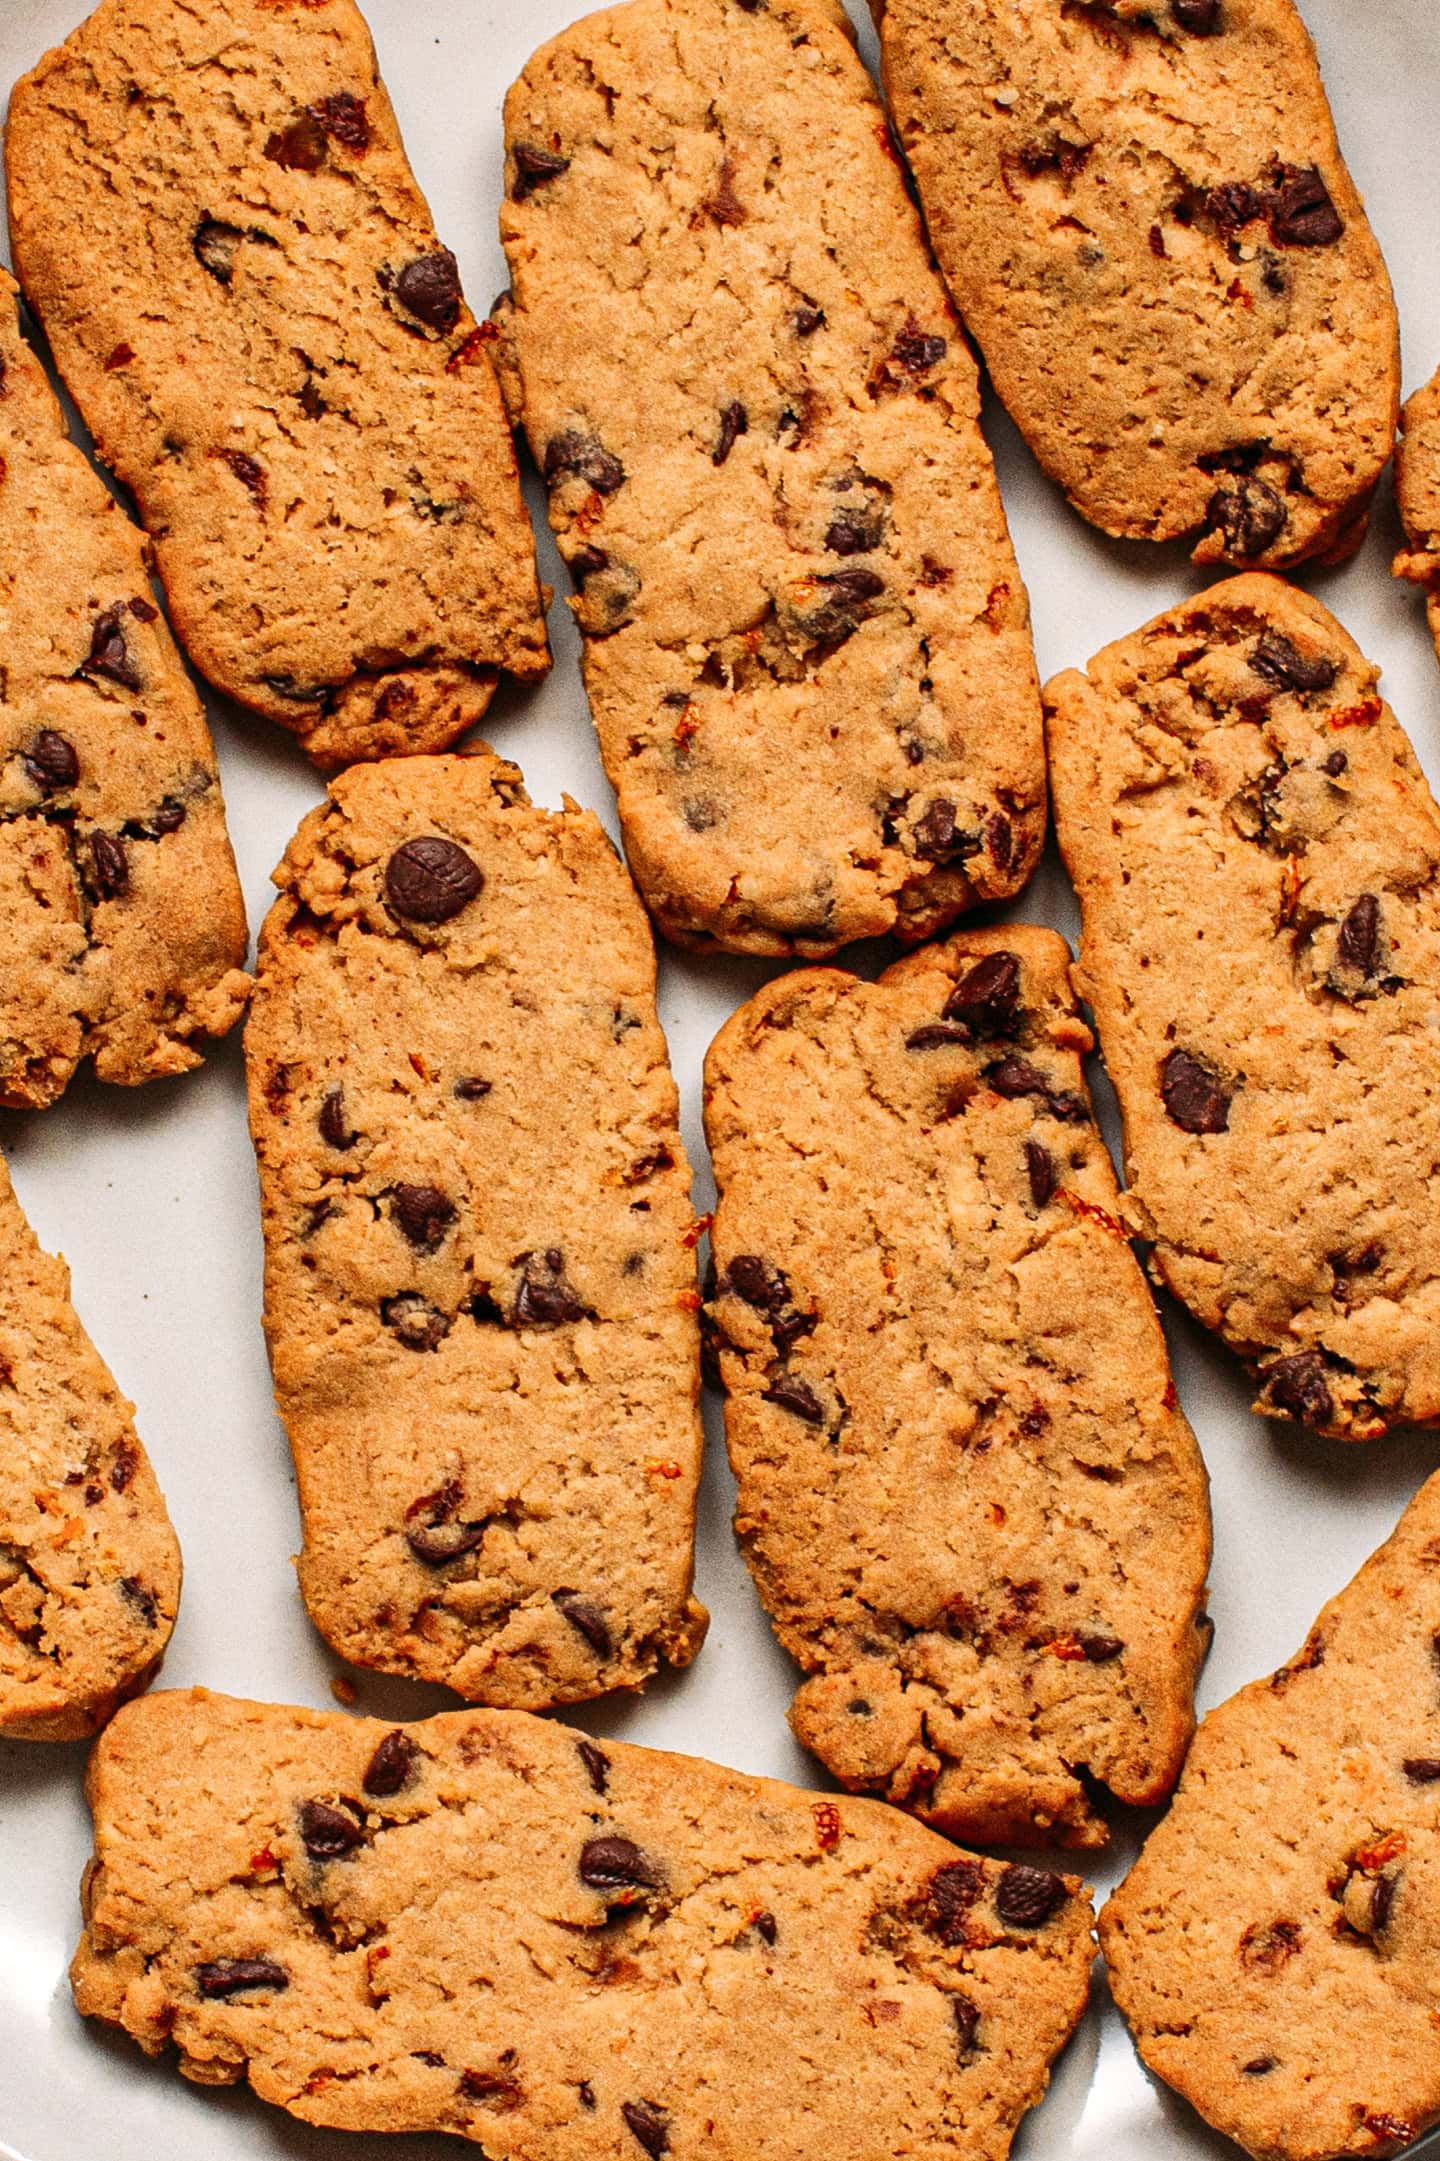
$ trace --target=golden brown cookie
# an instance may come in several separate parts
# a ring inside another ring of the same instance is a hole
[[[217,687],[298,734],[320,765],[446,746],[485,711],[500,669],[532,681],[549,665],[531,537],[484,333],[464,305],[453,255],[440,244],[408,163],[363,18],[351,0],[282,7],[259,0],[107,0],[13,91],[6,137],[12,238],[19,275],[105,460],[135,493],[181,639]]]
[[[206,717],[152,598],[146,544],[72,442],[40,364],[20,334],[13,282],[0,270],[0,929],[0,1102],[40,1108],[57,1100],[86,1056],[104,1081],[133,1085],[197,1066],[206,1038],[223,1036],[241,1015],[248,992],[244,911]]]
[[[1430,630],[1440,650],[1440,376],[1440,372],[1406,402],[1401,417],[1401,434],[1396,450],[1395,481],[1396,498],[1408,545],[1394,559],[1395,574],[1425,588]]]
[[[1274,565],[1347,555],[1363,538],[1372,491],[1392,449],[1399,392],[1398,328],[1388,274],[1339,149],[1310,37],[1292,0],[877,0],[887,92],[943,271],[1000,394],[1040,460],[1085,517],[1113,536],[1194,540],[1195,560]]]
[[[1331,2161],[1334,2156],[1391,2156],[1440,2122],[1440,1680],[1440,1477],[1430,1478],[1390,1539],[1322,1614],[1294,1662],[1243,1689],[1201,1723],[1174,1805],[1100,1918],[1113,1991],[1148,2066],[1259,2161]]]
[[[307,818],[276,876],[282,895],[265,922],[246,1048],[267,1247],[266,1316],[279,1402],[296,1458],[304,1523],[301,1588],[321,1632],[355,1663],[446,1683],[470,1699],[534,1709],[643,1684],[663,1662],[688,1663],[707,1619],[691,1596],[695,1498],[701,1459],[695,1235],[675,1089],[655,1011],[653,942],[637,897],[597,819],[572,805],[558,815],[530,805],[515,767],[486,754],[358,766],[333,783],[328,803]]]
[[[40,1250],[0,1158],[0,1267],[7,1290],[0,1322],[0,1737],[60,1741],[87,1736],[105,1722],[120,1701],[146,1686],[159,1667],[173,1625],[180,1591],[180,1554],[152,1468],[134,1430],[131,1412],[70,1304],[69,1273],[63,1261]]]
[[[924,938],[979,901],[1008,896],[1029,877],[1044,834],[1044,773],[1028,612],[978,415],[977,372],[933,264],[843,11],[824,0],[635,0],[580,22],[538,52],[506,100],[507,198],[501,217],[513,288],[498,307],[506,390],[550,488],[550,519],[576,582],[587,688],[637,883],[662,930],[684,944],[816,957],[871,934]]]
[[[1250,575],[1210,588],[1046,688],[1058,836],[1084,916],[1078,986],[1092,1007],[1125,1122],[1128,1220],[1167,1286],[1241,1355],[1261,1385],[1258,1408],[1351,1440],[1373,1439],[1398,1423],[1440,1418],[1440,1231],[1433,1191],[1440,1107],[1440,816],[1404,733],[1377,693],[1378,672],[1320,603],[1274,578]]]
[[[1097,1785],[1128,1803],[1154,1804],[1173,1786],[1193,1725],[1193,1685],[1209,1632],[1202,1612],[1210,1543],[1205,1468],[1175,1397],[1158,1320],[1118,1218],[1114,1175],[1092,1114],[1080,1060],[1091,1039],[1075,1008],[1064,942],[1052,932],[1014,924],[932,946],[868,984],[836,970],[780,977],[726,1024],[707,1059],[706,1120],[719,1191],[710,1323],[727,1392],[727,1440],[739,1484],[737,1529],[782,1643],[808,1673],[791,1712],[796,1733],[846,1785],[905,1805],[948,1835],[987,1842],[1099,1846],[1109,1834],[1093,1803]]]
[[[80,2010],[128,2031],[152,2056],[176,2049],[181,2072],[206,2085],[248,2079],[258,2095],[308,2122],[358,2132],[447,2131],[515,2161],[814,2160],[893,2161],[899,2138],[912,2161],[1000,2161],[1085,2004],[1092,1951],[1089,1904],[1077,1879],[965,1855],[896,1812],[748,1777],[696,1760],[605,1742],[514,1712],[452,1713],[406,1727],[195,1693],[159,1695],[125,1713],[93,1754],[88,1782],[97,1842],[72,1980]]]

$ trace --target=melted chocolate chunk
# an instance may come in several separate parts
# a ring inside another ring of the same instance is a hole
[[[1019,959],[1013,952],[1001,951],[983,957],[959,978],[942,1011],[945,1021],[963,1023],[977,1040],[1014,1037],[1020,1017],[1021,972]]]
[[[1266,1406],[1307,1425],[1316,1426],[1330,1423],[1335,1413],[1324,1353],[1311,1350],[1298,1353],[1272,1364],[1263,1373],[1263,1400]]]
[[[821,1427],[825,1422],[824,1408],[813,1389],[801,1379],[788,1373],[781,1373],[771,1380],[762,1393],[763,1400],[773,1403],[812,1426]]]
[[[102,612],[93,626],[90,651],[77,672],[83,676],[102,676],[131,691],[139,691],[143,686],[141,674],[129,652],[122,627],[121,610],[117,607]]]
[[[42,794],[49,796],[72,788],[79,779],[79,759],[73,743],[65,736],[52,728],[38,731],[22,755],[22,761],[29,777]]]
[[[622,2104],[621,2112],[625,2122],[636,2140],[653,2161],[657,2161],[668,2152],[670,2144],[668,2118],[656,2104],[647,2099]]]
[[[516,179],[512,194],[514,201],[522,202],[542,187],[558,178],[569,170],[571,161],[559,153],[538,145],[516,143],[512,153],[516,169]]]
[[[328,1146],[343,1153],[355,1145],[358,1135],[349,1128],[344,1109],[344,1089],[339,1083],[328,1088],[322,1100],[317,1122],[321,1136]]]
[[[1195,1135],[1211,1135],[1227,1131],[1232,1094],[1225,1088],[1218,1073],[1207,1061],[1184,1049],[1174,1049],[1166,1056],[1161,1068],[1161,1091],[1167,1116],[1179,1129]]]
[[[1272,546],[1289,521],[1289,510],[1278,490],[1255,474],[1238,474],[1215,491],[1206,508],[1206,530],[1222,533],[1228,551],[1244,559],[1256,557]]]
[[[381,1301],[380,1312],[382,1322],[407,1349],[418,1352],[434,1351],[451,1330],[451,1318],[433,1306],[418,1293],[406,1292]]]
[[[1361,894],[1344,918],[1337,938],[1336,957],[1338,965],[1368,980],[1377,974],[1380,963],[1380,915],[1378,899],[1373,893]]]
[[[1340,240],[1345,227],[1318,169],[1281,166],[1270,206],[1270,231],[1277,244],[1292,246],[1326,246]]]
[[[717,467],[724,466],[737,440],[748,432],[748,416],[745,406],[738,401],[733,401],[722,408],[719,430],[715,448],[712,454],[712,462]]]
[[[201,219],[194,232],[192,246],[196,259],[207,273],[223,286],[229,286],[233,279],[236,253],[245,236],[243,229],[207,216]]]
[[[598,1795],[604,1796],[608,1788],[610,1761],[604,1750],[591,1740],[582,1738],[576,1741],[577,1752],[584,1766],[592,1790]]]
[[[545,447],[542,470],[547,485],[554,486],[563,478],[580,478],[600,496],[613,495],[624,483],[627,474],[618,460],[606,451],[596,436],[576,430],[569,430],[550,438]]]
[[[310,1799],[301,1804],[299,1815],[301,1838],[307,1852],[314,1861],[328,1861],[343,1857],[365,1841],[364,1827],[350,1811],[317,1799]]]
[[[543,1255],[527,1254],[520,1257],[520,1278],[511,1307],[510,1322],[515,1327],[558,1326],[594,1317],[564,1273],[564,1258],[559,1249],[550,1248]]]
[[[1276,689],[1299,692],[1323,692],[1333,686],[1338,673],[1338,663],[1323,655],[1303,656],[1290,639],[1272,628],[1266,628],[1251,656],[1251,668]]]
[[[574,1590],[561,1588],[552,1594],[552,1602],[563,1617],[591,1647],[601,1660],[608,1660],[613,1654],[612,1634],[604,1613],[594,1602]]]
[[[1206,37],[1220,34],[1224,26],[1221,0],[1171,0],[1171,12],[1176,25],[1191,35]]]
[[[247,1991],[263,1988],[283,1990],[289,1986],[289,1974],[279,1963],[263,1958],[226,1958],[200,1964],[195,1970],[199,1995],[209,2000],[222,2000]]]
[[[108,900],[120,898],[128,892],[130,880],[128,855],[124,842],[117,836],[98,830],[90,835],[90,855],[91,883],[99,899]]]
[[[951,2011],[956,2033],[957,2058],[963,2064],[968,2061],[974,2052],[980,2019],[979,2010],[967,1997],[956,1993],[951,1999]]]
[[[454,917],[478,896],[484,884],[483,875],[466,851],[449,839],[434,835],[407,841],[390,856],[385,873],[385,891],[392,910],[403,919],[435,926]]]
[[[1024,1145],[1025,1160],[1032,1200],[1037,1208],[1045,1208],[1053,1197],[1057,1181],[1054,1159],[1044,1145],[1028,1139]]]
[[[324,125],[316,112],[306,109],[282,130],[271,134],[264,145],[264,156],[284,169],[313,174],[325,164],[328,154],[328,145]]]
[[[603,1891],[617,1891],[660,1888],[662,1880],[659,1871],[637,1845],[622,1836],[606,1835],[589,1840],[582,1849],[578,1866],[580,1878],[588,1887]]]
[[[362,1786],[365,1793],[375,1798],[389,1798],[399,1793],[410,1783],[419,1754],[418,1745],[403,1728],[396,1728],[385,1735],[377,1746],[362,1777]]]
[[[980,1863],[966,1860],[943,1866],[931,1879],[925,1895],[923,1917],[926,1928],[944,1945],[952,1949],[967,1942],[968,1928],[967,1916],[986,1888],[984,1870]]]
[[[1022,1864],[1014,1864],[1004,1869],[996,1894],[995,1902],[998,1915],[1007,1926],[1033,1928],[1043,1925],[1065,1904],[1069,1896],[1063,1879],[1054,1873]]]
[[[394,279],[395,295],[409,313],[434,330],[446,335],[453,330],[460,317],[462,298],[456,258],[450,250],[443,249],[412,260],[401,269]]]
[[[430,1185],[401,1183],[394,1188],[392,1202],[394,1218],[407,1241],[418,1250],[430,1252],[438,1248],[457,1215],[456,1206],[441,1189]]]

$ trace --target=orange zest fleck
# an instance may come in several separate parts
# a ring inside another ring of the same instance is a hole
[[[698,1290],[687,1290],[678,1294],[676,1302],[678,1310],[694,1312],[700,1310],[702,1303],[701,1295]]]
[[[655,1459],[646,1464],[646,1475],[653,1477],[657,1476],[668,1480],[674,1480],[682,1477],[682,1465],[674,1459]]]
[[[1083,1662],[1086,1655],[1084,1649],[1073,1636],[1066,1635],[1054,1639],[1046,1648],[1051,1655],[1068,1662]]]
[[[833,1851],[838,1845],[841,1833],[841,1821],[838,1809],[831,1802],[821,1802],[813,1805],[812,1810],[818,1843],[822,1851]]]
[[[1331,730],[1339,730],[1352,727],[1373,725],[1380,717],[1382,710],[1381,702],[1377,699],[1369,698],[1354,706],[1344,708],[1328,716]]]
[[[1406,1852],[1408,1843],[1406,1835],[1398,1829],[1371,1846],[1360,1848],[1356,1854],[1356,1862],[1361,1869],[1368,1872],[1382,1868],[1388,1863]]]
[[[423,1080],[428,1081],[431,1077],[424,1060],[420,1054],[412,1052],[408,1054],[408,1061],[417,1076]]]
[[[1093,1221],[1109,1234],[1128,1242],[1126,1230],[1117,1219],[1097,1204],[1089,1201],[1067,1187],[1061,1187],[1057,1196],[1081,1219]]]
[[[702,1236],[706,1235],[714,1225],[714,1214],[707,1212],[699,1217],[684,1235],[682,1241],[685,1247],[693,1250]]]
[[[446,373],[454,375],[464,367],[475,363],[487,345],[496,339],[498,332],[495,325],[488,321],[481,321],[446,362]]]

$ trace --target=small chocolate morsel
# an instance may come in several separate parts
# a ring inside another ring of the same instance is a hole
[[[351,1852],[365,1840],[364,1827],[350,1811],[317,1799],[310,1799],[301,1804],[299,1814],[301,1837],[306,1850],[312,1859],[322,1861],[337,1859]]]
[[[610,1658],[613,1651],[613,1641],[610,1629],[602,1610],[592,1601],[572,1589],[560,1589],[552,1594],[552,1602],[563,1617],[589,1644],[601,1660]]]
[[[211,2000],[223,2000],[240,1993],[259,1988],[283,1990],[289,1986],[289,1975],[283,1967],[271,1960],[260,1958],[228,1958],[203,1963],[195,1969],[197,1984],[201,1997]]]
[[[405,1238],[417,1250],[430,1252],[438,1248],[457,1215],[456,1206],[442,1190],[432,1185],[401,1183],[393,1189],[392,1204],[394,1218]]]
[[[582,1849],[578,1865],[581,1880],[590,1888],[606,1891],[658,1888],[661,1882],[660,1874],[654,1865],[633,1841],[618,1835],[605,1835],[587,1841]]]
[[[32,782],[46,796],[72,788],[79,779],[79,758],[74,746],[68,737],[52,729],[43,729],[38,732],[22,755],[22,761]]]
[[[668,2152],[670,2144],[668,2118],[656,2104],[646,2099],[622,2104],[621,2112],[625,2122],[636,2140],[653,2161],[657,2161]]]
[[[396,297],[411,315],[443,335],[452,331],[459,319],[462,297],[456,258],[450,250],[443,248],[405,264],[393,280]]]
[[[376,1748],[362,1777],[363,1791],[372,1797],[386,1798],[395,1796],[410,1782],[419,1753],[417,1744],[403,1728],[395,1728],[384,1736]]]
[[[1022,1864],[1013,1864],[1004,1869],[996,1894],[996,1910],[1001,1920],[1009,1926],[1031,1928],[1042,1926],[1067,1900],[1069,1895],[1063,1879],[1054,1873]]]
[[[1195,1135],[1209,1135],[1227,1132],[1231,1097],[1210,1062],[1184,1049],[1178,1048],[1168,1053],[1161,1066],[1161,1092],[1168,1118],[1182,1130]]]
[[[453,918],[475,899],[483,888],[483,875],[468,853],[455,842],[437,834],[405,841],[389,858],[384,877],[386,894],[392,910],[403,919],[435,926]]]

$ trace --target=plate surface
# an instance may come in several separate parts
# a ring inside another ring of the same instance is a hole
[[[196,1075],[131,1093],[80,1080],[51,1112],[0,1117],[18,1191],[43,1242],[70,1259],[79,1311],[131,1398],[185,1550],[186,1591],[164,1681],[325,1707],[337,1666],[306,1619],[289,1559],[298,1541],[293,1474],[272,1401],[260,1321],[261,1247],[238,1035]],[[468,2149],[452,2138],[358,2139],[306,2130],[241,2093],[196,2090],[125,2043],[84,2028],[71,2007],[64,1973],[77,1931],[76,1891],[90,1841],[81,1788],[83,1749],[0,1744],[0,2161],[347,2161],[453,2161]],[[1182,1402],[1198,1432],[1214,1479],[1216,1644],[1200,1689],[1203,1708],[1281,1662],[1301,1642],[1316,1611],[1384,1537],[1440,1453],[1440,1438],[1412,1435],[1356,1452],[1287,1434],[1253,1417],[1239,1370],[1172,1305],[1164,1309]],[[506,280],[497,238],[502,97],[534,47],[583,11],[581,0],[363,0],[413,162],[478,310]],[[1440,87],[1433,0],[1300,0],[1320,50],[1344,149],[1388,256],[1400,303],[1408,394],[1440,363],[1440,229],[1431,151]],[[795,1675],[772,1638],[730,1534],[731,1492],[714,1400],[707,1400],[710,1452],[701,1515],[697,1588],[714,1615],[709,1641],[690,1673],[580,1714],[592,1731],[708,1756],[747,1770],[824,1785],[784,1724]],[[1079,661],[1204,582],[1179,550],[1107,543],[1070,512],[991,399],[985,419],[1031,598],[1042,676]],[[1018,2161],[1211,2161],[1238,2152],[1143,2073],[1100,1982],[1094,2006],[1014,2149]],[[1399,534],[1387,487],[1367,546],[1345,569],[1304,576],[1373,658],[1432,783],[1440,787],[1440,684],[1418,594],[1386,574]],[[486,732],[546,805],[568,792],[615,823],[578,676],[576,635],[562,598],[551,613],[557,667],[536,696],[501,695]],[[209,700],[253,930],[269,900],[269,873],[321,784],[278,730]],[[679,1082],[701,1209],[711,1198],[700,1120],[700,1059],[726,1015],[775,970],[757,963],[661,953],[660,1006]],[[84,16],[86,0],[0,0],[0,94]],[[1075,905],[1053,851],[1012,913],[1074,933]],[[442,1693],[359,1675],[360,1709],[393,1718],[442,1708]],[[542,574],[565,591],[532,474],[526,482],[542,543]],[[1107,1887],[1134,1851],[1123,1837],[1093,1879]],[[865,948],[847,957],[868,971],[891,956]],[[1117,1132],[1097,1067],[1111,1146]]]

